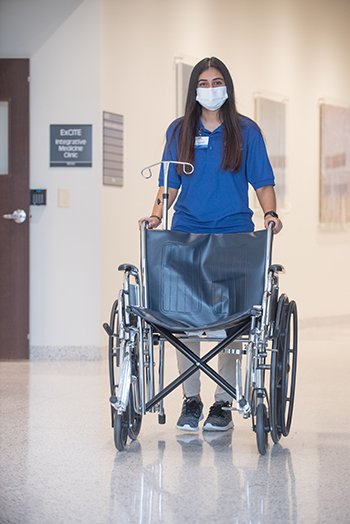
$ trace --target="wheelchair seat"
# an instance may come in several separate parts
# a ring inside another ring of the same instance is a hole
[[[145,230],[144,258],[148,264],[142,264],[144,273],[145,293],[144,307],[130,306],[130,311],[151,324],[165,328],[173,333],[194,332],[207,332],[211,330],[227,329],[243,324],[254,315],[254,306],[261,306],[264,289],[266,246],[266,230],[249,233],[203,234],[195,234],[164,230]]]

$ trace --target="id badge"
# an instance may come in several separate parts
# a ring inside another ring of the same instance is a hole
[[[195,139],[195,148],[199,149],[200,148],[208,148],[209,140],[209,136],[196,136]]]

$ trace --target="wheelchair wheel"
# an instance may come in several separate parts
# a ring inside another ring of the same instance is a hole
[[[142,421],[142,415],[135,411],[134,402],[134,398],[132,385],[131,384],[130,391],[128,407],[129,419],[128,434],[131,440],[136,440],[141,429]]]
[[[119,327],[118,318],[118,299],[116,299],[111,308],[110,321],[109,325],[110,329],[108,349],[109,377],[110,385],[110,394],[113,398],[116,394],[117,385],[116,372],[118,366],[119,368],[120,352]],[[114,428],[115,415],[115,411],[111,406],[111,424]]]
[[[130,386],[129,399],[128,405],[129,419],[129,428],[128,432],[130,439],[135,440],[140,432],[142,421],[142,414],[138,412],[140,410],[140,406],[137,406],[139,410],[134,409],[137,401],[139,404],[140,394],[139,369],[139,347],[138,343],[139,337],[138,334],[135,339],[132,359],[131,366],[132,382]],[[136,398],[134,397],[136,392]]]
[[[257,405],[256,413],[255,428],[257,444],[258,450],[261,455],[265,455],[268,443],[268,438],[269,426],[266,406],[262,403]]]
[[[114,438],[115,446],[119,451],[123,451],[125,447],[127,441],[129,426],[129,413],[127,409],[125,412],[119,414],[118,412],[114,410]]]
[[[282,380],[281,389],[282,393],[281,398],[282,426],[282,434],[286,437],[289,433],[291,425],[293,412],[296,380],[297,360],[298,323],[297,316],[297,307],[295,301],[291,301],[288,306],[286,322],[286,329],[283,352],[282,363]]]
[[[128,436],[132,440],[136,440],[140,431],[141,427],[142,419],[142,415],[135,411],[132,384],[130,388],[128,404],[125,412],[119,414],[116,410],[113,409],[114,413],[114,440],[116,448],[120,451],[123,451],[126,445]]]
[[[277,443],[280,439],[282,435],[282,379],[283,373],[282,369],[283,365],[283,358],[286,332],[287,314],[289,306],[289,301],[287,296],[284,293],[280,298],[278,302],[276,314],[273,342],[273,350],[271,357],[270,388],[269,400],[270,404],[270,411],[269,409],[270,421],[271,437],[274,443]]]

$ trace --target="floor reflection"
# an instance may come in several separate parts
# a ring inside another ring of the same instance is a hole
[[[145,415],[138,441],[132,443],[124,454],[115,451],[108,403],[107,362],[30,362],[22,363],[0,362],[0,522],[15,524],[61,523],[114,524],[216,524],[321,524],[350,522],[350,449],[349,397],[346,393],[350,359],[348,344],[349,326],[341,330],[337,326],[311,331],[301,340],[296,401],[291,433],[277,446],[270,445],[264,458],[258,455],[254,434],[248,421],[235,417],[235,430],[221,434],[200,432],[197,436],[179,433],[175,428],[182,401],[181,392],[174,391],[167,399],[167,425],[158,425],[152,414]],[[211,405],[213,385],[203,381],[203,400],[206,407]],[[168,369],[176,369],[176,358],[170,354]]]
[[[157,451],[148,449],[145,454],[139,441],[132,443],[126,452],[116,454],[111,479],[111,496],[110,521],[130,523],[156,524],[167,522],[189,522],[193,523],[206,521],[215,522],[250,523],[297,522],[296,482],[290,450],[279,445],[271,446],[264,457],[256,455],[236,458],[233,443],[233,432],[229,431],[221,434],[210,433],[196,434],[178,434],[156,443]]]

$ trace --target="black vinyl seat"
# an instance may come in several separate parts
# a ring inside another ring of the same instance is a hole
[[[265,267],[266,230],[249,233],[205,234],[194,234],[170,231],[146,230],[145,257],[147,264],[144,269],[147,288],[147,308],[131,306],[131,311],[153,325],[162,327],[173,333],[194,332],[227,329],[242,325],[255,313],[254,306],[261,305],[264,287]]]

